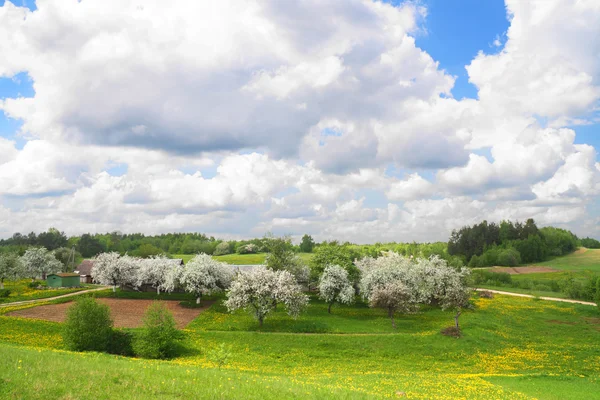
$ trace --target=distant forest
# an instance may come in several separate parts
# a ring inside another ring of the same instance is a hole
[[[551,257],[565,255],[574,251],[581,246],[589,248],[600,248],[600,243],[597,239],[588,238],[580,239],[574,234],[568,230],[552,227],[538,228],[533,219],[528,219],[525,223],[508,221],[503,221],[499,224],[484,222],[453,231],[448,242],[448,254],[462,256],[465,263],[471,267],[481,267],[498,265],[503,266],[512,266],[524,263],[532,263],[546,260]]]
[[[496,265],[504,265],[508,266],[541,261],[553,256],[558,256],[570,253],[580,246],[591,248],[600,248],[600,241],[590,238],[580,239],[570,231],[552,227],[538,228],[533,219],[528,219],[525,223],[504,221],[499,224],[485,222],[453,231],[448,242],[422,243],[379,243],[367,245],[360,245],[335,241],[316,243],[310,235],[305,234],[298,245],[294,245],[288,236],[285,240],[290,249],[299,252],[312,252],[314,248],[322,246],[337,247],[352,258],[366,256],[378,256],[383,251],[394,251],[407,256],[425,256],[438,255],[446,260],[452,265],[467,265],[473,267]],[[16,233],[10,238],[0,240],[0,252],[14,252],[21,255],[30,247],[44,247],[66,258],[73,248],[78,253],[76,257],[89,258],[103,252],[114,252],[140,257],[148,257],[161,254],[171,255],[204,253],[213,255],[257,253],[267,251],[268,241],[274,237],[268,233],[265,237],[246,240],[223,240],[200,233],[172,233],[157,235],[145,235],[140,233],[128,234],[117,232],[98,234],[87,234],[69,237],[63,232],[51,227],[48,231],[37,234],[33,232],[26,234]]]

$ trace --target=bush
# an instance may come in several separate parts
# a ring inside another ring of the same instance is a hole
[[[216,247],[213,254],[217,256],[222,255],[226,255],[231,253],[230,248],[229,242],[220,242]]]
[[[47,287],[47,283],[48,282],[35,280],[36,281],[30,282],[27,285],[27,287],[32,289],[36,289],[39,287]]]
[[[497,261],[497,265],[504,266],[515,266],[520,264],[521,260],[520,253],[516,249],[512,248],[506,248],[508,249],[501,250],[498,254]]]
[[[11,290],[7,289],[0,289],[0,298],[6,298],[10,296]]]
[[[258,246],[252,243],[248,243],[250,244],[244,244],[237,247],[236,252],[239,254],[254,254],[258,252]]]
[[[108,353],[124,356],[133,356],[134,354],[132,346],[132,334],[128,331],[117,329],[113,329],[110,342],[108,349]]]
[[[112,325],[113,323],[110,317],[110,312],[107,305],[99,304],[94,298],[88,297],[79,297],[72,306],[68,308],[65,324],[63,330],[63,341],[68,349],[76,351],[97,351],[104,352],[109,349],[109,345],[113,336]]]
[[[136,355],[144,358],[161,359],[172,357],[175,353],[176,341],[179,336],[179,332],[176,328],[175,321],[171,313],[162,302],[153,302],[147,310],[144,316],[142,331],[138,334],[133,347]]]
[[[472,271],[471,278],[472,285],[485,284],[499,286],[509,285],[513,282],[510,274],[501,272],[500,273],[483,270],[476,270]]]
[[[212,349],[207,352],[207,359],[214,363],[219,369],[226,364],[232,354],[231,350],[231,346],[226,346],[226,343],[222,343],[217,347]]]
[[[494,297],[494,296],[493,292],[489,291],[481,291],[477,292],[480,298],[493,299]]]

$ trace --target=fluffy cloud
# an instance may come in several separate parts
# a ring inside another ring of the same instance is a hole
[[[182,1],[167,7],[158,1],[116,1],[38,0],[34,13],[7,1],[0,11],[0,78],[26,72],[33,81],[34,97],[2,98],[0,108],[7,116],[24,121],[20,133],[27,142],[19,149],[14,141],[0,137],[0,236],[57,226],[71,233],[118,230],[152,233],[195,230],[228,237],[262,236],[266,231],[365,242],[392,240],[445,240],[452,228],[485,220],[534,218],[540,223],[570,227],[581,235],[598,233],[591,210],[600,191],[600,166],[595,148],[576,141],[577,129],[571,125],[591,122],[599,100],[600,7],[597,1],[506,0],[511,22],[504,46],[494,54],[479,53],[467,67],[470,81],[478,87],[478,99],[452,99],[453,80],[431,56],[414,44],[426,11],[411,2],[397,6],[371,0],[286,2],[275,1],[213,2]]]

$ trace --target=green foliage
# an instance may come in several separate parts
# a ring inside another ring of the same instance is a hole
[[[216,256],[231,254],[232,253],[229,242],[220,242],[216,247],[213,253]]]
[[[346,245],[340,245],[336,243],[331,243],[327,244],[322,244],[315,248],[314,252],[309,264],[311,269],[311,279],[317,281],[327,265],[338,265],[345,269],[348,273],[349,279],[354,283],[358,282],[360,276],[360,272],[354,264],[355,260],[360,258],[361,256],[359,252],[350,246]]]
[[[107,351],[111,354],[119,355],[124,356],[135,356],[132,345],[133,339],[133,335],[130,331],[119,329],[113,329]]]
[[[175,321],[171,313],[162,302],[153,302],[148,308],[144,316],[142,329],[135,339],[133,347],[135,354],[143,358],[164,359],[172,357],[175,353],[176,345],[176,341],[179,336],[178,330],[176,328]]]
[[[95,351],[104,352],[108,350],[113,333],[112,328],[112,322],[108,306],[97,302],[93,297],[81,296],[68,308],[65,322],[63,330],[63,342],[68,349],[76,351]]]
[[[548,248],[544,242],[538,234],[527,236],[527,239],[512,242],[513,245],[517,250],[520,253],[522,262],[526,263],[530,263],[534,262],[541,261],[547,258],[549,254]]]
[[[232,355],[232,348],[230,345],[226,345],[226,343],[222,343],[217,346],[207,351],[207,359],[215,364],[218,368],[222,368],[228,361]]]
[[[586,237],[586,238],[581,239],[580,242],[581,246],[586,248],[593,249],[600,249],[600,241],[597,240],[593,238]]]
[[[30,288],[34,289],[40,287],[47,287],[47,282],[45,281],[35,280],[27,283],[27,287]]]
[[[497,265],[502,266],[516,266],[521,263],[521,259],[520,254],[516,249],[512,248],[509,248],[500,250],[497,256]]]
[[[106,247],[102,245],[99,239],[89,234],[83,234],[79,240],[77,244],[77,249],[81,254],[84,258],[89,258],[93,257],[102,252],[106,252]]]
[[[69,248],[61,247],[54,250],[54,254],[55,258],[61,262],[64,266],[63,271],[72,271],[76,261],[82,257],[79,252]]]
[[[145,243],[144,243],[136,250],[132,252],[131,251],[131,256],[143,258],[150,258],[150,257],[159,255],[164,254],[163,250],[151,244]]]
[[[8,298],[10,296],[11,292],[11,290],[7,289],[0,289],[0,298]]]
[[[301,240],[300,247],[300,251],[306,253],[310,253],[312,252],[315,245],[315,243],[312,237],[313,236],[307,235],[309,234],[304,234]]]
[[[526,263],[539,262],[545,260],[550,256],[560,256],[571,253],[576,249],[578,240],[574,234],[564,229],[549,227],[538,229],[533,219],[528,219],[525,224],[519,222],[503,221],[498,225],[484,221],[479,224],[464,227],[457,231],[453,231],[448,243],[448,254],[464,256],[469,266],[476,267],[500,265],[505,266],[514,266],[522,262]],[[475,257],[480,257],[474,261],[470,261]]]
[[[470,276],[471,284],[477,287],[482,284],[493,285],[497,285],[501,286],[507,284],[511,284],[512,280],[511,275],[507,273],[498,273],[485,270],[473,270]]]

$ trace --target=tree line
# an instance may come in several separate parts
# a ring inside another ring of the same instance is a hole
[[[568,254],[576,250],[580,246],[592,248],[600,248],[600,242],[591,238],[580,239],[573,233],[564,229],[552,227],[538,228],[533,219],[527,219],[525,223],[504,220],[498,224],[493,222],[489,223],[485,220],[472,226],[465,226],[452,232],[448,242],[448,253],[462,258],[464,263],[471,267],[481,267],[497,265],[504,266],[513,266],[523,263],[532,263],[546,260],[553,256],[560,256]]]

